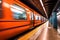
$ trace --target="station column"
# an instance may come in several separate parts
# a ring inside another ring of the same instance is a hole
[[[50,22],[53,26],[53,29],[54,27],[57,31],[57,12],[52,12],[52,15],[49,20]]]

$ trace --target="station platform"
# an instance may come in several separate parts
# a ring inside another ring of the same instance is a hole
[[[16,40],[60,40],[60,34],[59,36],[57,32],[53,27],[49,27],[48,24],[49,22],[47,20],[47,22],[42,25],[41,25],[35,29],[30,32],[26,34],[21,37],[20,37]]]

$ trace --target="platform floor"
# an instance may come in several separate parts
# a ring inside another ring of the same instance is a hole
[[[60,34],[59,36],[57,32],[54,28],[48,27],[48,29],[45,35],[45,31],[44,33],[45,29],[41,34],[42,35],[38,35],[40,36],[36,39],[39,40],[60,40]]]
[[[52,27],[48,27],[48,22],[44,23],[44,24],[33,30],[35,30],[35,32],[34,31],[32,31],[27,34],[26,34],[23,36],[22,37],[18,38],[18,40],[60,40],[60,35],[58,35],[57,31],[53,28]],[[38,28],[41,27],[39,30]],[[38,31],[36,31],[37,29]],[[43,27],[43,28],[42,28]],[[42,29],[41,28],[42,28]]]

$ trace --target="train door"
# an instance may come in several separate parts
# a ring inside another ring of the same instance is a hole
[[[37,21],[39,19],[38,16],[38,15],[35,16],[36,18]]]
[[[39,18],[40,17],[36,14],[35,18],[36,22],[37,24],[39,19]]]
[[[30,16],[32,28],[34,27],[34,15],[32,11],[30,15]]]
[[[44,18],[42,16],[42,23],[44,23]]]
[[[39,24],[41,24],[41,16],[39,16]]]

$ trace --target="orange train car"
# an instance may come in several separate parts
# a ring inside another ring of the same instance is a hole
[[[38,13],[34,11],[35,21],[34,20],[35,24],[34,23],[35,26],[41,24],[42,23],[41,20],[42,22],[41,18],[42,16]]]
[[[27,6],[21,2],[17,0],[0,0],[0,39],[4,39],[2,40],[7,39],[21,33],[33,27],[42,23],[41,20],[41,15],[36,12],[32,9]],[[34,25],[33,26],[33,24],[34,24]]]

